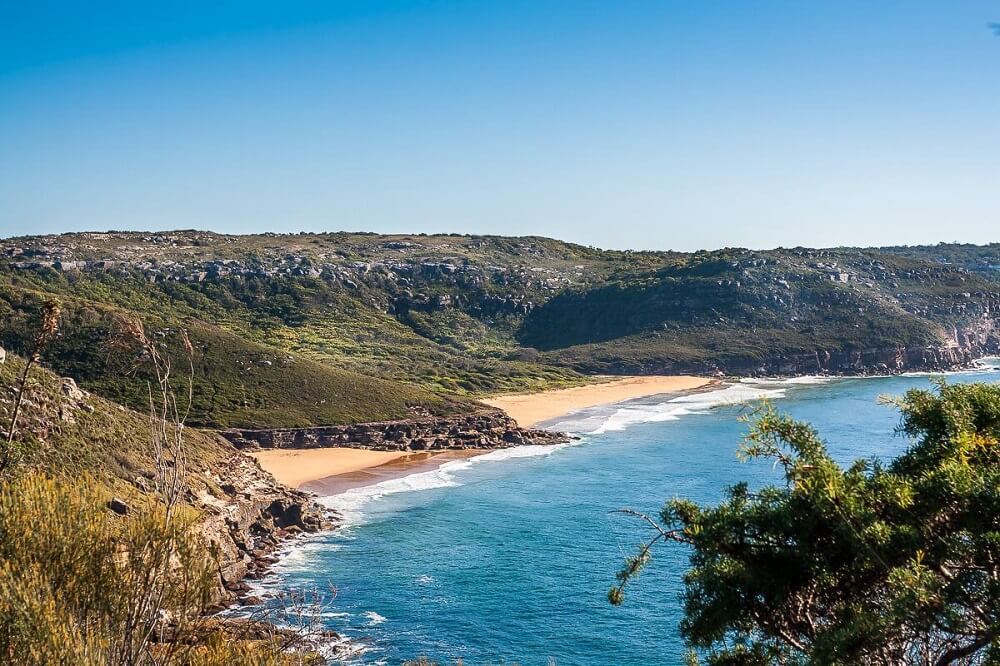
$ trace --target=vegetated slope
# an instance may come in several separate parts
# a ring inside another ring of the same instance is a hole
[[[263,344],[298,353],[335,366],[412,382],[435,390],[470,395],[581,383],[583,379],[571,370],[532,362],[532,352],[518,349],[513,332],[524,313],[566,284],[595,278],[614,269],[607,256],[626,258],[625,253],[607,253],[544,239],[445,236],[437,237],[342,234],[234,237],[196,232],[178,232],[169,234],[83,234],[10,240],[3,243],[10,260],[0,267],[14,284],[76,295],[130,309],[196,317]]]
[[[445,414],[464,407],[461,400],[439,396],[418,387],[343,370],[248,340],[197,319],[164,316],[140,310],[145,327],[172,360],[174,377],[181,382],[193,376],[189,422],[195,425],[217,427],[287,427],[407,418],[414,406]],[[146,410],[149,399],[147,381],[151,380],[141,352],[117,331],[121,317],[137,313],[62,294],[61,334],[48,346],[42,361],[60,374],[74,377],[83,387],[138,410]],[[0,315],[3,346],[22,352],[29,349],[43,302],[50,293],[0,285]],[[177,332],[182,327],[188,332],[193,348],[193,369]],[[181,411],[188,409],[186,391],[179,395]]]
[[[879,248],[879,251],[925,261],[959,267],[994,281],[1000,281],[1000,243],[981,245],[953,243],[940,243],[936,245],[912,246],[895,246]]]
[[[158,500],[156,485],[158,458],[152,439],[149,416],[81,390],[72,382],[36,365],[29,374],[23,407],[15,429],[14,443],[24,452],[17,471],[39,470],[51,476],[77,480],[85,474],[107,490],[108,497],[122,498],[127,506],[138,506]],[[217,553],[219,568],[219,599],[227,596],[224,586],[241,580],[262,550],[273,548],[282,534],[278,530],[295,525],[297,529],[316,530],[326,524],[319,510],[305,494],[279,486],[252,458],[234,449],[226,440],[216,434],[186,427],[183,431],[183,503],[198,512],[200,531]],[[0,366],[0,428],[5,441],[11,422],[11,411],[24,360],[10,354]],[[169,455],[160,460],[172,470],[175,458]]]
[[[528,315],[520,331],[521,343],[543,349],[551,362],[567,363],[584,371],[643,372],[722,369],[737,373],[845,370],[845,362],[870,370],[904,368],[915,362],[895,350],[922,350],[950,343],[977,353],[997,349],[996,323],[1000,296],[995,285],[958,268],[869,251],[819,251],[798,249],[761,252],[738,250],[698,253],[659,270],[614,278],[606,285],[565,291]]]
[[[238,336],[241,340],[333,367],[414,384],[440,395],[473,397],[494,392],[535,390],[586,382],[582,373],[699,371],[766,372],[834,371],[853,372],[954,366],[996,346],[997,285],[939,257],[913,258],[889,251],[852,249],[747,251],[738,249],[695,253],[605,251],[538,237],[384,235],[353,233],[233,236],[191,231],[155,233],[116,232],[18,238],[0,241],[0,281],[162,317],[166,320],[195,319]]]

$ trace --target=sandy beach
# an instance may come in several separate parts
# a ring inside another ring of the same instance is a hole
[[[523,427],[532,427],[540,423],[578,410],[657,394],[691,390],[701,388],[717,381],[702,377],[681,375],[677,376],[626,376],[598,384],[529,394],[505,395],[483,400],[487,404],[504,410]]]
[[[293,487],[302,487],[325,496],[351,488],[434,468],[451,459],[479,454],[483,451],[409,452],[389,452],[337,447],[331,448],[269,450],[252,453],[264,469],[272,473],[280,483]],[[531,394],[498,396],[482,402],[504,410],[523,427],[529,427],[580,409],[652,395],[697,389],[710,384],[716,380],[691,376],[627,376],[592,385]]]
[[[432,452],[422,452],[408,455],[386,463],[364,469],[322,478],[303,483],[299,488],[323,496],[337,495],[353,488],[370,486],[385,481],[437,469],[448,461],[459,460],[487,453],[488,450],[472,449]]]
[[[445,462],[477,455],[488,452],[481,449],[452,450],[429,452],[390,452],[336,447],[328,448],[271,450],[251,453],[266,471],[271,472],[280,483],[324,495],[334,495],[355,487],[365,486],[414,473],[435,469]]]
[[[251,453],[265,470],[273,474],[278,481],[288,486],[297,487],[307,482],[333,476],[351,473],[423,454],[407,452],[372,451],[360,449],[335,447],[331,448],[267,450]]]

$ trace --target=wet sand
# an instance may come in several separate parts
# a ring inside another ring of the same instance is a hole
[[[337,495],[353,488],[368,486],[417,473],[435,470],[448,461],[468,458],[487,453],[489,450],[475,449],[432,452],[423,452],[407,454],[395,460],[367,468],[320,478],[303,483],[299,488],[323,496]]]

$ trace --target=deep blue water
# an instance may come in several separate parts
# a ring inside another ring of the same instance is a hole
[[[297,549],[279,565],[269,586],[285,589],[333,585],[338,591],[326,599],[324,622],[366,649],[353,662],[397,664],[421,654],[448,664],[461,657],[466,664],[501,663],[580,665],[681,662],[684,649],[677,632],[686,552],[679,546],[661,547],[620,608],[611,607],[604,596],[622,559],[648,533],[635,520],[608,512],[625,506],[655,514],[667,498],[679,496],[702,502],[717,502],[726,486],[745,479],[756,486],[780,479],[769,462],[739,463],[735,453],[747,426],[737,420],[742,408],[734,405],[711,406],[715,402],[767,393],[780,409],[814,424],[842,464],[861,457],[889,458],[904,450],[909,442],[893,433],[899,417],[893,408],[877,404],[880,394],[898,395],[910,387],[931,387],[928,377],[911,376],[804,383],[741,384],[726,391],[670,402],[654,398],[584,413],[559,425],[586,434],[581,442],[544,453],[533,447],[488,455],[485,459],[449,463],[440,471],[424,473],[331,499],[352,522],[347,528],[315,538]],[[952,375],[950,382],[1000,381],[1000,371]]]

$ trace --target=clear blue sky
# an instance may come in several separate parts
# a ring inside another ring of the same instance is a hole
[[[1000,19],[1000,0],[659,1],[613,0],[356,1],[62,2],[3,0],[0,22],[0,236],[73,230],[200,228],[229,232],[346,230],[538,234],[606,247],[697,249],[703,247],[1000,241],[1000,40],[987,25]]]

